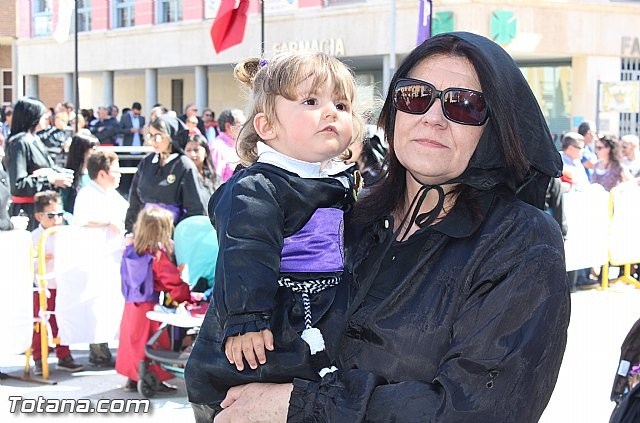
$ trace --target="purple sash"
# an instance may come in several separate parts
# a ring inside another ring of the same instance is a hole
[[[323,208],[317,210],[306,224],[299,231],[284,239],[280,268],[280,273],[299,273],[303,272],[314,273],[327,273],[342,272],[344,267],[343,244],[343,211],[335,208]]]

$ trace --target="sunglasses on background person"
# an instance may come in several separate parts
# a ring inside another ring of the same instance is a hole
[[[62,218],[64,215],[64,213],[62,212],[57,213],[49,212],[39,212],[43,215],[49,218],[50,219],[52,219],[56,217]]]
[[[443,114],[450,121],[464,125],[478,126],[483,125],[489,116],[488,109],[483,94],[477,91],[463,88],[448,88],[444,90],[438,90],[431,84],[425,81],[409,78],[401,78],[395,83],[393,98],[393,105],[397,110],[411,114],[423,114],[427,112],[438,97],[441,101]]]

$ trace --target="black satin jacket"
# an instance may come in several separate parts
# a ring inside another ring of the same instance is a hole
[[[367,295],[384,259],[385,245],[392,236],[392,218],[385,218],[366,228],[354,228],[355,237],[347,238],[346,262],[352,264],[344,278],[351,278],[349,304],[334,303],[329,318],[338,325],[332,333],[343,333],[342,340],[328,340],[328,348],[338,352],[338,371],[327,375],[319,382],[296,379],[290,402],[288,422],[537,422],[546,406],[556,382],[566,344],[570,310],[570,301],[565,269],[563,242],[557,223],[547,214],[519,200],[508,189],[485,192],[481,202],[484,218],[475,222],[464,207],[456,207],[438,224],[422,230],[423,246],[413,268],[397,268],[396,287],[386,299],[367,305]]]
[[[219,253],[216,267],[213,303],[207,313],[185,370],[185,379],[190,402],[215,406],[224,398],[229,387],[254,382],[290,382],[295,376],[319,380],[312,366],[308,345],[299,337],[304,327],[304,310],[299,295],[278,285],[280,262],[284,239],[300,230],[318,208],[336,208],[348,212],[355,201],[351,178],[347,170],[334,176],[348,177],[350,184],[349,189],[335,178],[302,178],[295,174],[268,163],[257,163],[236,173],[214,193],[209,204],[209,215],[218,235]],[[267,351],[267,363],[254,370],[247,367],[240,373],[229,363],[222,350],[226,337],[248,332],[256,332],[269,327],[274,335],[274,352]],[[322,318],[333,303],[336,289],[332,287],[310,296],[314,325]],[[325,334],[324,326],[319,323],[318,328]]]

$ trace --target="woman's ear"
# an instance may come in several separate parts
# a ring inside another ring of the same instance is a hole
[[[269,122],[265,113],[261,112],[256,115],[253,120],[253,124],[257,134],[262,140],[267,141],[273,141],[276,137],[276,133],[272,126]]]

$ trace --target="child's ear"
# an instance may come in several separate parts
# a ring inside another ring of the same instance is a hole
[[[262,140],[267,141],[273,141],[276,137],[276,133],[272,126],[269,122],[265,113],[257,113],[253,120],[254,127],[258,135]]]

